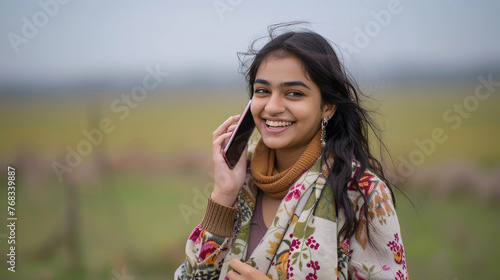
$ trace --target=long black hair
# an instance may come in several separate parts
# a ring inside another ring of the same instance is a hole
[[[370,130],[380,142],[381,146],[385,147],[380,138],[380,131],[370,117],[367,110],[361,105],[360,96],[363,95],[354,81],[347,73],[332,46],[324,37],[310,30],[290,31],[275,36],[275,30],[284,26],[282,25],[273,25],[268,28],[270,40],[262,48],[258,49],[254,46],[260,39],[255,40],[250,46],[248,52],[242,52],[238,54],[241,64],[240,71],[245,75],[250,98],[253,94],[253,85],[259,65],[269,56],[282,57],[293,55],[298,58],[313,81],[320,89],[323,104],[336,104],[337,108],[334,115],[330,120],[326,128],[326,144],[323,150],[323,157],[333,156],[333,165],[329,167],[330,171],[327,181],[335,196],[336,209],[343,208],[346,216],[345,225],[340,229],[339,237],[349,238],[355,234],[360,221],[356,218],[354,206],[348,195],[348,189],[351,179],[353,170],[352,165],[353,157],[359,163],[360,167],[352,182],[364,199],[363,215],[367,222],[369,221],[368,202],[358,183],[364,172],[368,169],[377,174],[379,178],[385,182],[391,191],[393,201],[395,205],[395,200],[389,183],[385,176],[380,161],[371,154],[368,138]],[[367,235],[370,242],[370,226],[367,226]]]

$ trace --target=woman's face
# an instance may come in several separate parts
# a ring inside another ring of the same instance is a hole
[[[266,146],[273,149],[292,152],[303,151],[320,128],[320,124],[323,117],[332,116],[336,105],[326,104],[322,106],[320,89],[309,77],[299,59],[294,56],[280,58],[270,57],[262,61],[257,71],[253,87],[254,91],[251,109],[256,125]]]

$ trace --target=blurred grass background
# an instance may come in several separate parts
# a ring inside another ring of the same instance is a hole
[[[211,132],[229,116],[240,113],[246,103],[247,96],[240,88],[230,92],[192,90],[188,92],[166,92],[154,91],[122,120],[111,109],[110,104],[126,92],[78,93],[59,95],[19,95],[3,98],[0,104],[0,162],[6,179],[8,165],[16,168],[16,214],[18,218],[16,230],[16,274],[0,268],[0,279],[170,279],[183,260],[185,242],[193,227],[201,221],[206,203],[206,194],[211,186]],[[443,118],[443,113],[473,94],[477,84],[443,85],[423,85],[382,87],[365,91],[375,99],[369,103],[384,131],[384,140],[389,146],[396,166],[418,148],[414,140],[429,138],[433,129],[442,128],[447,136],[445,143],[435,143],[435,150],[410,176],[400,178],[398,186],[410,200],[397,191],[398,211],[411,279],[500,279],[500,272],[495,265],[500,259],[500,241],[495,237],[500,230],[498,219],[500,215],[500,150],[498,144],[500,137],[500,101],[498,89],[465,119],[456,131]],[[74,149],[86,139],[81,130],[95,130],[102,118],[109,118],[115,127],[82,161],[73,171],[63,174],[63,182],[59,181],[51,165],[55,161],[64,164],[68,145]],[[6,267],[7,228],[0,229],[0,260]],[[7,221],[7,187],[0,194],[0,221]]]

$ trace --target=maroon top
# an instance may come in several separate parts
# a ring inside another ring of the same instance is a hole
[[[246,259],[248,260],[254,250],[259,244],[261,240],[264,236],[268,229],[265,224],[263,217],[262,206],[262,192],[259,188],[257,196],[255,207],[251,222],[249,236],[247,244],[247,248]]]

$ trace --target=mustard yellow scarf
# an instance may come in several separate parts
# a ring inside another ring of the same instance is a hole
[[[254,183],[267,195],[277,199],[281,199],[285,197],[292,184],[307,170],[315,164],[322,152],[322,147],[320,141],[320,130],[311,141],[304,152],[296,163],[287,169],[279,173],[275,170],[275,150],[268,148],[263,142],[261,138],[255,148],[251,163],[251,172]]]

